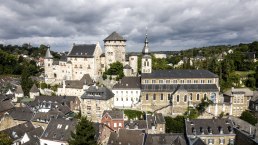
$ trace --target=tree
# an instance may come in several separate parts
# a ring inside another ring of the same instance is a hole
[[[8,135],[2,132],[0,132],[0,145],[11,145],[12,143],[12,141]]]
[[[25,97],[27,95],[28,97],[29,93],[29,92],[32,86],[33,86],[33,82],[31,78],[30,79],[30,74],[29,69],[25,68],[24,68],[22,72],[21,79],[21,85],[24,92]]]
[[[166,133],[183,133],[184,131],[184,118],[185,120],[184,116],[177,116],[174,118],[167,116],[165,116],[166,126]]]
[[[121,79],[124,75],[123,70],[123,64],[122,63],[117,61],[117,62],[110,64],[110,67],[106,72],[107,75],[117,75],[117,79]]]
[[[246,110],[247,111],[242,112],[241,117],[240,115],[240,119],[241,119],[253,125],[255,125],[257,122],[257,120],[253,114]]]
[[[93,123],[86,118],[88,117],[82,117],[76,126],[75,134],[74,132],[71,133],[71,137],[68,142],[69,144],[70,145],[97,145],[97,141],[95,139],[95,130],[93,126]]]

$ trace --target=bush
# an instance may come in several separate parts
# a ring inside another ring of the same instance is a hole
[[[184,133],[184,121],[185,123],[184,118],[185,120],[184,116],[177,116],[174,118],[167,116],[165,116],[166,126],[166,133]]]
[[[129,119],[137,119],[142,120],[143,118],[144,113],[140,111],[136,110],[132,110],[126,109],[125,108],[124,113],[128,118]]]
[[[241,119],[253,125],[255,125],[257,123],[257,119],[256,118],[253,114],[246,110],[247,111],[242,112],[241,117],[240,115],[240,119]]]

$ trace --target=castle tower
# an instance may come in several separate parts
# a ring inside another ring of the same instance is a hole
[[[44,64],[45,78],[45,82],[47,82],[54,78],[54,75],[52,66],[53,62],[53,56],[52,56],[50,51],[50,47],[48,46],[45,56],[44,60]]]
[[[120,35],[116,32],[114,32],[102,41],[104,41],[105,54],[106,60],[106,67],[109,68],[111,63],[113,63],[117,61],[121,62],[124,66],[125,64],[125,52],[126,40]]]
[[[149,54],[149,50],[150,52],[148,45],[147,33],[146,32],[145,43],[142,51],[143,57],[142,55],[141,66],[141,73],[151,73],[152,71],[152,60],[150,55]]]

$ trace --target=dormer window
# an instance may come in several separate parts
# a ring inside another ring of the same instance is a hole
[[[223,134],[223,129],[220,125],[218,128],[220,134]]]
[[[208,133],[211,134],[212,134],[212,130],[211,127],[208,127]]]
[[[62,124],[58,124],[57,129],[58,129],[62,128]]]
[[[200,133],[203,134],[204,134],[203,128],[201,126],[200,128]]]

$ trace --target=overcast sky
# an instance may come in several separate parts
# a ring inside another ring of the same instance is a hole
[[[150,45],[150,49],[154,51],[160,50],[164,51],[173,50],[179,50],[196,47],[223,44],[234,44],[251,42],[258,39],[258,0],[0,0],[0,43],[9,44],[17,44],[30,43],[35,46],[42,44],[49,44],[52,50],[59,51],[66,51],[71,49],[73,43],[81,44],[85,43],[90,44],[100,42],[102,49],[104,49],[103,40],[105,38],[114,31],[117,32],[127,39],[127,52],[138,51],[142,51],[145,34],[145,28],[148,27],[148,34]]]

